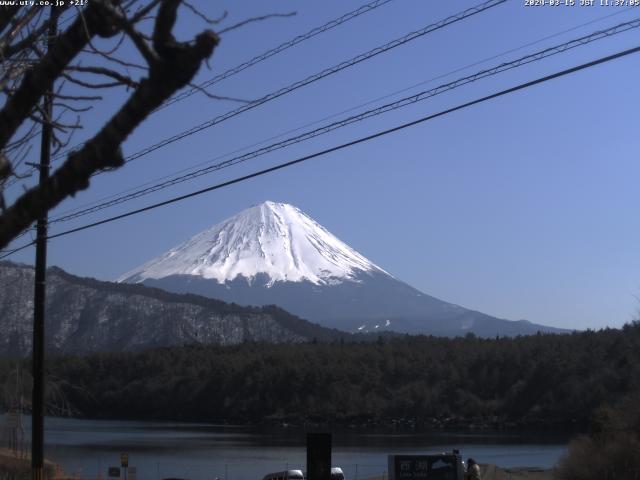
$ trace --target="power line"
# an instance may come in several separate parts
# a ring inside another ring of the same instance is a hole
[[[632,48],[585,63],[517,85],[483,97],[420,118],[364,137],[326,149],[265,169],[186,194],[98,221],[51,235],[47,239],[53,239],[82,231],[174,203],[251,179],[307,161],[316,158],[402,130],[449,114],[494,99],[561,77],[639,52],[640,46]],[[14,249],[0,257],[2,259],[33,244],[33,242]]]
[[[394,0],[375,0],[345,14],[311,30],[264,52],[243,63],[225,71],[202,83],[197,87],[170,98],[162,105],[156,109],[156,111],[189,97],[204,88],[207,88],[223,80],[243,71],[252,66],[289,49],[320,34],[330,30],[340,25],[393,1]],[[52,160],[58,160],[84,144],[85,143],[81,143],[73,147],[57,154],[52,157]],[[78,17],[80,13],[73,17],[69,17],[60,23],[60,26]],[[32,169],[29,174],[33,173],[36,169]]]
[[[79,211],[84,211],[99,204],[106,204],[108,200],[115,199],[135,190],[172,177],[200,166],[209,164],[217,160],[230,156],[284,136],[293,133],[358,109],[367,106],[413,89],[419,86],[427,84],[492,60],[537,44],[584,27],[624,13],[635,7],[629,7],[586,22],[527,43],[455,69],[393,92],[314,121],[251,144],[217,156],[212,159],[201,162],[193,166],[182,169],[117,193],[112,194],[82,205],[68,209],[60,214],[57,219]]]
[[[367,60],[433,32],[504,3],[508,0],[489,0],[427,26],[349,59],[266,95],[255,101],[232,110],[177,134],[144,148],[126,157],[124,162],[128,163],[177,141],[211,127],[282,96]],[[103,172],[97,172],[93,175],[98,175]]]
[[[330,30],[359,16],[369,12],[394,0],[376,0],[362,6],[311,30],[264,52],[241,64],[227,70],[202,83],[197,87],[177,95],[169,99],[155,110],[157,111],[186,98],[225,79],[243,71],[252,66],[289,49],[320,34]],[[83,142],[55,155],[52,160],[57,160],[66,156],[73,151],[85,144]]]
[[[209,80],[198,85],[198,87],[181,93],[167,100],[158,110],[189,97],[202,89],[207,88],[248,68],[256,64],[282,52],[300,43],[327,31],[363,14],[367,13],[383,5],[388,3],[393,0],[379,0],[366,4],[358,8],[309,31],[279,45],[241,64],[213,77]]]
[[[49,223],[55,223],[67,221],[108,208],[201,176],[216,171],[238,164],[263,155],[319,136],[360,121],[408,106],[473,82],[552,56],[589,43],[640,27],[640,18],[622,23],[608,29],[594,32],[590,34],[522,57],[510,62],[506,62],[436,87],[363,112],[298,135],[227,160],[162,182],[87,208],[54,218]]]
[[[482,12],[506,2],[508,0],[489,0],[483,3],[446,18],[440,21],[427,26],[347,60],[280,89],[265,96],[258,100],[216,117],[147,147],[129,156],[125,160],[126,164],[170,144],[204,130],[275,99],[341,71],[428,34]]]

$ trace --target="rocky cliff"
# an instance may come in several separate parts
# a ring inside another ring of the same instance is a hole
[[[250,308],[192,295],[174,294],[141,285],[118,284],[73,276],[56,267],[48,269],[46,305],[46,346],[49,351],[68,354],[80,354],[102,351],[128,351],[148,348],[196,343],[230,345],[246,341],[299,342],[313,339],[324,340],[337,337],[339,332],[323,328],[298,318],[276,307]],[[34,271],[33,267],[6,263],[0,263],[0,342],[0,355],[25,356],[31,351],[32,339]]]

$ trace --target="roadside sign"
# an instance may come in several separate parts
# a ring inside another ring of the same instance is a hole
[[[118,467],[109,467],[108,470],[108,476],[110,477],[119,478],[120,476],[120,468]]]
[[[122,453],[121,456],[121,465],[123,468],[127,468],[128,466],[128,459],[129,461],[128,454],[126,453]]]
[[[464,476],[461,455],[452,453],[451,454],[441,453],[443,454],[421,455],[388,455],[388,470],[389,480],[431,480],[441,479],[462,480]]]

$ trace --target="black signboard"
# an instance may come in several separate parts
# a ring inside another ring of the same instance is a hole
[[[394,456],[393,471],[395,480],[426,480],[428,477],[428,463],[426,457],[422,456],[413,456],[403,455],[403,456]]]
[[[462,476],[461,460],[458,455],[450,454],[441,454],[437,455],[389,455],[389,476],[390,480],[460,480]]]
[[[119,478],[120,476],[120,468],[118,467],[109,467],[108,472],[108,476],[111,477]]]

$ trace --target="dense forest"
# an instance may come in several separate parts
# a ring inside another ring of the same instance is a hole
[[[330,423],[340,425],[393,425],[418,428],[506,428],[513,427],[586,429],[595,410],[640,391],[640,324],[636,322],[618,330],[585,331],[566,335],[542,334],[512,338],[481,339],[471,335],[460,339],[418,336],[380,337],[377,342],[351,342],[345,340],[296,344],[246,343],[230,347],[192,346],[158,349],[137,353],[98,354],[84,357],[59,357],[48,360],[48,373],[58,395],[62,394],[76,415],[98,418],[187,420],[232,423],[282,423],[297,424]],[[16,368],[16,360],[0,360],[0,382],[6,384]]]

